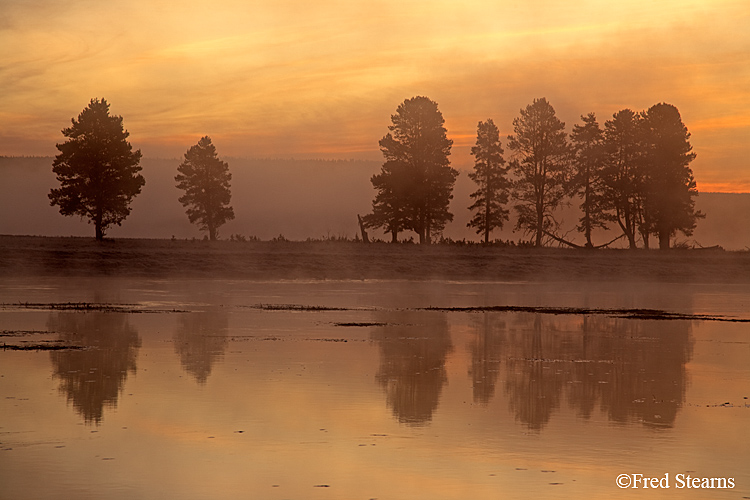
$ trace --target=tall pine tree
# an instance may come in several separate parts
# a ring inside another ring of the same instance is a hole
[[[554,229],[555,225],[553,213],[565,197],[565,184],[569,163],[569,149],[566,134],[564,130],[565,124],[556,117],[554,109],[545,98],[540,98],[520,111],[520,116],[512,120],[515,134],[508,137],[508,146],[513,152],[514,156],[511,165],[517,178],[513,190],[513,196],[517,201],[515,208],[518,218],[516,227],[533,235],[535,246],[542,247],[544,234]]]
[[[499,137],[499,131],[492,119],[478,123],[476,145],[472,147],[471,153],[475,158],[474,172],[469,173],[469,177],[478,185],[478,190],[470,195],[475,202],[468,208],[476,213],[467,226],[476,228],[477,234],[483,234],[484,243],[489,243],[489,235],[493,229],[502,228],[505,221],[509,220],[509,211],[503,207],[508,203],[510,183],[506,175],[509,169],[503,157],[503,151]]]
[[[452,143],[447,137],[443,117],[435,102],[426,97],[418,96],[404,101],[391,118],[392,124],[388,127],[390,132],[379,141],[385,160],[380,173],[370,179],[378,192],[373,202],[373,212],[365,218],[368,227],[382,227],[392,234],[392,241],[397,241],[397,233],[403,230],[413,230],[419,235],[420,243],[430,244],[433,235],[441,232],[453,216],[447,209],[452,196],[452,191],[458,172],[450,166],[449,156]]]
[[[587,249],[594,247],[591,237],[593,228],[607,228],[607,222],[613,218],[605,211],[604,185],[602,177],[602,171],[604,162],[603,133],[593,112],[585,116],[581,116],[582,124],[575,124],[570,136],[572,159],[572,174],[569,180],[569,189],[573,195],[578,195],[581,200],[580,208],[582,213],[577,230],[585,235]]]
[[[233,207],[229,206],[231,198],[230,186],[231,176],[228,164],[218,158],[215,147],[207,135],[185,153],[184,160],[178,167],[178,175],[174,178],[177,183],[177,188],[182,190],[186,193],[178,199],[186,208],[186,212],[191,223],[196,223],[201,230],[208,231],[210,241],[216,241],[219,227],[228,221],[234,219]]]
[[[687,236],[691,235],[699,219],[705,216],[696,210],[694,197],[698,194],[692,170],[689,165],[696,156],[689,141],[690,135],[676,107],[665,102],[653,106],[645,113],[643,123],[646,148],[644,160],[647,181],[646,200],[646,207],[649,218],[648,223],[648,232],[659,237],[659,249],[669,249],[670,239],[679,231]]]
[[[60,152],[53,162],[53,170],[61,186],[51,190],[48,196],[52,206],[57,205],[62,215],[86,217],[95,227],[96,240],[103,240],[107,228],[114,224],[119,226],[130,213],[130,202],[140,192],[146,181],[140,173],[141,150],[134,151],[127,140],[129,133],[124,129],[121,116],[109,116],[109,102],[104,99],[92,99],[89,104],[78,116],[78,120],[72,119],[72,126],[61,131],[68,141],[55,145]]]
[[[636,249],[636,239],[640,231],[643,236],[648,217],[644,209],[645,187],[646,182],[643,167],[642,116],[629,109],[624,109],[613,114],[613,118],[605,122],[604,136],[605,158],[603,177],[605,185],[605,205],[627,238],[630,249]],[[647,235],[643,240],[647,246]]]

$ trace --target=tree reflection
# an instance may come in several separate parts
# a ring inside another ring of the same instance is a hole
[[[485,312],[478,318],[472,318],[472,324],[475,335],[469,345],[469,350],[471,354],[471,365],[469,369],[469,375],[472,379],[473,395],[473,402],[486,405],[494,395],[499,374],[505,339],[506,322],[497,315]]]
[[[553,329],[543,335],[542,318],[541,314],[534,314],[531,327],[513,331],[509,343],[515,355],[511,355],[506,366],[506,391],[509,396],[509,404],[518,419],[533,430],[538,430],[548,423],[553,411],[559,407],[562,389],[565,382],[544,359],[562,347],[558,337]]]
[[[692,356],[692,343],[690,333],[690,321],[637,321],[638,329],[615,328],[611,336],[598,335],[596,349],[602,359],[609,357],[615,360],[610,370],[605,371],[605,365],[598,366],[594,376],[605,382],[599,384],[601,407],[614,422],[624,423],[635,420],[650,426],[672,426],[685,395],[687,383],[685,365]],[[627,320],[612,320],[616,325]]]
[[[447,381],[445,363],[447,355],[453,350],[446,315],[442,313],[430,313],[410,311],[390,311],[380,313],[376,321],[387,324],[373,331],[372,338],[380,346],[380,365],[376,378],[386,393],[386,403],[401,423],[416,426],[423,425],[430,421],[438,405],[443,386]]]
[[[66,350],[54,351],[50,353],[53,370],[53,377],[60,380],[59,390],[66,395],[68,401],[84,419],[86,424],[100,423],[103,417],[104,408],[115,408],[121,391],[129,373],[135,373],[137,354],[141,341],[137,331],[129,322],[126,315],[117,313],[101,312],[73,313],[50,313],[47,326],[49,330],[58,332],[61,340],[90,347],[82,350]]]
[[[183,314],[179,318],[179,324],[174,337],[175,352],[179,355],[182,366],[185,371],[194,377],[199,384],[205,384],[215,363],[222,359],[227,345],[228,326],[229,322],[227,313],[219,310]]]
[[[484,313],[483,320],[472,323],[477,337],[471,346],[472,362],[470,374],[474,383],[474,401],[485,403],[492,398],[497,374],[492,371],[506,358],[505,389],[511,413],[530,430],[540,431],[565,402],[582,419],[590,419],[597,408],[613,422],[624,423],[640,422],[651,427],[671,427],[684,400],[686,388],[685,365],[693,355],[689,321],[680,320],[664,321],[624,319],[601,316],[554,316],[538,314],[518,314],[509,316],[507,324]]]

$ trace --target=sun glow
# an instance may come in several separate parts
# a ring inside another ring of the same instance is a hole
[[[698,157],[693,164],[697,179],[706,185],[723,186],[748,177],[750,112],[750,5],[739,1],[579,2],[573,8],[566,2],[535,0],[520,5],[480,2],[341,2],[327,0],[313,4],[291,0],[260,6],[225,0],[212,3],[135,0],[91,4],[83,0],[29,4],[13,0],[5,3],[6,19],[0,27],[0,83],[6,91],[1,107],[0,155],[52,154],[60,132],[92,97],[107,97],[115,113],[122,114],[135,146],[152,156],[179,156],[188,146],[177,139],[211,134],[232,155],[261,157],[307,155],[379,158],[377,142],[385,134],[390,115],[403,99],[423,94],[438,102],[455,145],[452,159],[458,166],[471,164],[469,152],[478,121],[492,117],[506,135],[517,112],[536,97],[547,96],[569,128],[584,114],[594,110],[601,123],[623,107],[640,110],[662,101],[678,106],[691,133]],[[726,154],[712,151],[718,140]]]

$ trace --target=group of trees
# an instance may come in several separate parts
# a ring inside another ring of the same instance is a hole
[[[56,146],[60,152],[53,161],[53,170],[61,186],[49,192],[50,204],[59,206],[60,214],[67,216],[77,215],[95,225],[96,240],[102,240],[108,227],[114,224],[119,226],[130,213],[130,204],[146,183],[140,172],[141,151],[134,151],[127,140],[129,133],[124,129],[121,116],[109,116],[109,104],[105,99],[92,99],[87,107],[72,122],[72,126],[61,131],[68,140]],[[196,223],[201,230],[208,231],[210,240],[216,240],[219,226],[234,218],[233,208],[229,205],[231,198],[230,186],[231,174],[227,163],[220,160],[210,138],[205,136],[185,153],[183,162],[178,166],[177,185],[185,194],[178,199],[184,207],[191,223]]]
[[[546,99],[541,98],[528,105],[513,122],[513,135],[508,136],[507,146],[511,151],[511,161],[506,163],[497,127],[491,118],[478,124],[476,145],[470,150],[475,159],[474,170],[469,175],[479,189],[470,195],[474,202],[469,208],[475,214],[468,224],[488,243],[492,230],[502,228],[511,211],[506,207],[511,202],[517,217],[515,228],[530,235],[535,247],[553,239],[572,246],[594,247],[592,231],[617,223],[631,248],[636,248],[638,240],[648,249],[651,235],[658,238],[660,248],[669,248],[670,240],[678,231],[690,236],[702,214],[695,209],[696,184],[689,164],[695,157],[689,141],[690,136],[676,107],[663,102],[639,113],[626,109],[618,112],[601,128],[594,113],[582,116],[569,135]],[[393,115],[390,131],[380,142],[385,161],[380,172],[370,180],[377,191],[372,212],[364,218],[367,227],[384,229],[395,243],[400,231],[413,230],[419,235],[421,243],[429,243],[433,232],[441,230],[453,216],[448,210],[457,173],[450,165],[448,158],[452,143],[446,136],[443,118],[435,103],[424,96],[405,100]],[[577,245],[556,234],[559,227],[554,212],[571,197],[580,197],[581,218],[576,229],[584,235],[585,245]]]
[[[498,128],[491,118],[478,124],[476,145],[470,150],[475,159],[474,171],[468,174],[478,187],[471,195],[473,217],[468,224],[488,243],[492,232],[510,220],[509,203],[516,214],[515,228],[531,236],[536,247],[552,239],[573,246],[595,247],[591,232],[617,224],[631,248],[650,246],[650,235],[658,238],[660,248],[667,248],[677,231],[690,235],[703,214],[695,210],[696,185],[689,163],[696,157],[689,142],[690,136],[676,107],[661,102],[643,112],[621,109],[601,128],[593,112],[581,117],[569,136],[547,100],[542,98],[525,107],[513,121],[513,134],[506,139],[511,161],[506,162]],[[404,101],[392,116],[388,133],[378,142],[385,159],[380,172],[370,179],[377,193],[372,203],[372,212],[361,219],[364,228],[382,228],[394,243],[402,231],[414,231],[422,244],[429,244],[453,218],[449,206],[458,171],[450,166],[451,146],[438,105],[427,97],[419,96]],[[146,183],[140,168],[141,150],[133,151],[120,116],[110,116],[107,100],[94,98],[62,134],[69,139],[56,147],[60,150],[52,165],[60,186],[49,193],[51,205],[57,205],[62,215],[77,215],[94,224],[98,241],[102,239],[108,226],[119,225],[130,214],[130,203]],[[210,138],[206,136],[186,152],[175,179],[189,220],[215,240],[219,226],[234,218],[230,188],[231,175],[227,163],[219,159]],[[576,245],[559,235],[555,211],[570,198],[580,198],[581,217],[576,229],[584,235],[585,245]]]

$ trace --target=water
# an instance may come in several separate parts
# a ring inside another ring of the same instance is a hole
[[[17,345],[59,344],[87,349],[37,350],[0,350],[0,499],[247,499],[374,499],[617,498],[750,498],[750,323],[684,319],[672,320],[634,319],[606,313],[552,314],[538,307],[661,309],[672,313],[750,318],[750,287],[608,284],[549,284],[385,281],[257,282],[220,280],[152,280],[95,278],[75,280],[10,280],[0,285],[0,342]],[[619,474],[637,474],[669,480],[658,492],[616,486]],[[732,478],[735,488],[677,488],[687,478]],[[428,307],[527,306],[522,312],[446,311]],[[87,310],[59,308],[70,301],[111,305]]]

